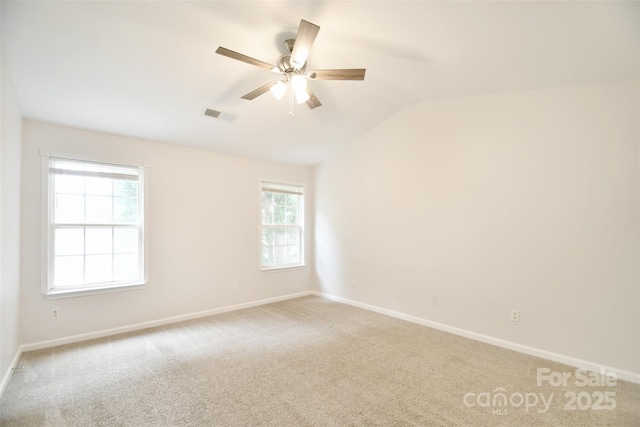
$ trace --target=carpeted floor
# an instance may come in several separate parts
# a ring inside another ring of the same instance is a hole
[[[470,340],[317,297],[306,297],[151,329],[24,354],[0,403],[0,426],[427,426],[492,425],[640,426],[640,386],[619,380],[610,386],[581,386],[574,368]],[[545,380],[538,386],[538,368],[548,368],[550,379],[570,372],[567,386],[552,386]]]

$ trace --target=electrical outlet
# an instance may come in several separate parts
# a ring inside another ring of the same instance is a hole
[[[352,280],[351,283],[351,287],[354,288],[356,287],[356,283],[355,280]]]
[[[520,322],[520,311],[516,309],[512,309],[511,312],[511,321],[514,322]]]
[[[51,319],[53,319],[55,320],[60,318],[60,309],[56,308],[52,308],[54,309],[51,309]]]
[[[437,305],[438,303],[438,297],[435,295],[433,295],[432,298],[432,303],[433,305]]]
[[[238,288],[238,283],[236,282],[234,282],[232,286],[232,288],[235,292]]]

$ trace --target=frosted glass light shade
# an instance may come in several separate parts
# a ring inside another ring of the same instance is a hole
[[[270,88],[271,93],[279,100],[281,100],[284,95],[286,91],[286,86],[281,80],[274,85]]]
[[[294,94],[295,94],[297,103],[300,104],[306,102],[310,98],[306,91],[307,82],[305,77],[300,75],[296,75],[291,78],[291,83]]]

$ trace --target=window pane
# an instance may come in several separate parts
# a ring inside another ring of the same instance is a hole
[[[278,245],[285,245],[287,242],[287,229],[285,228],[277,228],[275,231],[275,244]]]
[[[66,286],[83,284],[84,279],[83,262],[83,256],[56,256],[54,259],[54,286]]]
[[[85,177],[85,188],[86,194],[97,195],[112,195],[113,190],[112,185],[112,179],[108,178],[89,177]]]
[[[277,193],[273,193],[273,199],[276,206],[284,206],[286,202],[286,196],[285,194]]]
[[[83,228],[57,228],[54,233],[54,255],[82,255],[84,252],[84,232]]]
[[[84,194],[84,176],[62,175],[55,175],[54,180],[55,180],[54,185],[55,191],[56,193],[77,194]]]
[[[99,283],[112,281],[112,255],[87,255],[85,261],[85,283]]]
[[[268,210],[268,211],[263,210],[263,224],[270,225],[274,224],[274,214],[272,210]]]
[[[274,224],[285,224],[285,207],[283,206],[277,206],[275,207],[274,218]]]
[[[138,255],[136,254],[119,254],[114,256],[113,274],[114,274],[113,280],[118,281],[133,280],[138,279],[138,266],[139,268]]]
[[[299,263],[300,261],[300,255],[299,246],[295,245],[290,245],[289,244],[287,253],[288,255],[288,263],[294,264],[295,263]]]
[[[80,223],[84,222],[84,196],[80,195],[69,195],[55,194],[54,222],[61,223]]]
[[[287,264],[287,247],[285,246],[276,246],[272,249],[274,249],[274,261],[276,265],[283,264]]]
[[[298,206],[292,207],[287,206],[286,211],[286,224],[297,224],[298,222]]]
[[[287,194],[287,200],[286,202],[288,207],[295,207],[297,210],[298,204],[299,196],[297,195]]]
[[[86,254],[110,254],[113,248],[112,241],[112,233],[113,231],[111,227],[103,227],[99,228],[86,228]]]
[[[300,240],[300,229],[298,228],[289,228],[287,231],[287,243],[290,244],[298,244]]]
[[[115,229],[114,232],[114,249],[113,249],[115,253],[138,253],[138,230],[134,229]]]
[[[114,197],[114,219],[115,223],[122,224],[133,224],[137,223],[138,219],[138,203],[137,198]]]
[[[275,233],[274,229],[270,228],[264,228],[262,231],[262,244],[265,245],[271,245],[274,243],[275,237]]]
[[[86,222],[95,224],[112,223],[112,198],[108,196],[86,196]]]
[[[114,190],[114,196],[126,197],[130,197],[137,198],[138,194],[138,182],[129,180],[113,180]]]

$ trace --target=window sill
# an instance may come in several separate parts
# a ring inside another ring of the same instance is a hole
[[[302,265],[285,266],[279,267],[261,267],[259,268],[261,272],[266,273],[282,271],[289,271],[293,270],[302,269],[306,267],[304,264],[300,264]]]
[[[100,288],[90,288],[80,289],[64,290],[50,291],[43,296],[47,299],[58,299],[78,297],[101,294],[108,293],[119,292],[143,289],[145,287],[145,283],[134,283],[130,284]]]

